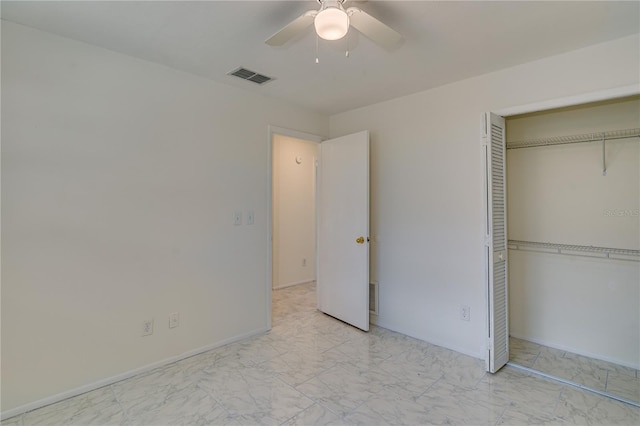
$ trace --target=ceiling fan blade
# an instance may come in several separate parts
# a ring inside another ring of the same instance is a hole
[[[291,22],[264,42],[267,44],[271,46],[281,46],[304,30],[312,24],[317,13],[317,10],[311,10],[306,12],[302,15]]]
[[[375,18],[358,8],[354,7],[351,7],[346,10],[350,17],[350,24],[364,35],[379,45],[387,49],[390,49],[396,46],[402,38],[400,34]]]

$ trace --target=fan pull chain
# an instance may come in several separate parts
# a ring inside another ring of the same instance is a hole
[[[346,45],[345,57],[349,58],[349,31],[346,35],[345,39]]]
[[[320,36],[316,35],[316,54],[315,63],[318,64],[319,64],[319,60],[318,53],[319,37]]]

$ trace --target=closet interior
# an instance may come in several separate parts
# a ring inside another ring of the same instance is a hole
[[[509,297],[510,362],[601,392],[631,403],[640,403],[640,179],[640,96],[510,117],[506,121],[506,159]]]

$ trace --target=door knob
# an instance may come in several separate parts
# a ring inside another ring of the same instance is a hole
[[[364,237],[361,236],[356,239],[356,243],[361,244],[365,243],[364,242]]]

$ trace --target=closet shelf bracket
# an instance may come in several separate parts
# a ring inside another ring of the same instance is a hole
[[[602,158],[603,176],[606,176],[606,139],[605,132],[602,132]]]

